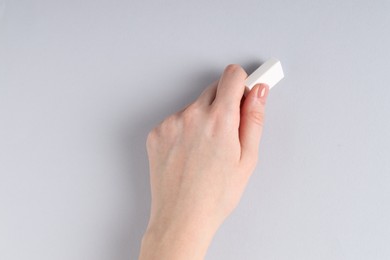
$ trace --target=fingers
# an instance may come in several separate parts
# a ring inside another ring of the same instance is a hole
[[[212,104],[215,98],[218,84],[219,80],[216,80],[205,89],[198,98],[195,102],[196,102],[203,106],[208,106]]]
[[[248,160],[252,161],[257,159],[258,154],[258,150],[262,132],[264,120],[265,106],[267,95],[268,97],[269,87],[265,84],[257,84],[248,94],[242,106],[241,112],[241,116],[239,132],[240,137],[241,149],[241,160]]]
[[[225,69],[220,79],[218,84],[217,91],[215,99],[215,106],[223,106],[229,108],[239,108],[241,99],[243,95],[245,88],[245,79],[247,78],[247,74],[241,66],[234,64],[229,64]]]

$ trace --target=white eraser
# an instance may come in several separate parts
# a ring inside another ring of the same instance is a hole
[[[260,83],[264,83],[268,85],[270,89],[277,84],[280,80],[284,78],[284,75],[283,70],[281,64],[279,60],[275,58],[271,58],[264,63],[258,68],[250,75],[248,77],[245,82],[245,85],[250,89],[252,89],[256,84]]]

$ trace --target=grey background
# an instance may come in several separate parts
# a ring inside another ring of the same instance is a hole
[[[354,259],[390,259],[390,122],[390,90],[388,82],[390,63],[390,1],[274,1],[194,1],[75,1],[14,1],[0,0],[0,259],[80,260],[137,259],[140,239],[147,223],[150,202],[147,158],[144,144],[148,131],[165,117],[194,100],[206,85],[217,78],[228,63],[240,63],[249,73],[268,58],[275,55],[283,62],[286,78],[271,91],[268,102],[266,124],[261,147],[260,161],[239,207],[220,229],[210,248],[206,259]]]

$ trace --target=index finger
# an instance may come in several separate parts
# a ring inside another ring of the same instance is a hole
[[[239,65],[235,64],[229,64],[225,69],[220,79],[218,84],[217,91],[214,103],[217,106],[235,107],[238,108],[240,107],[240,103],[244,93],[245,89],[245,79],[247,78],[247,74],[243,68]]]

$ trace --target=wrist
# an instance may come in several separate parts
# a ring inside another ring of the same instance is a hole
[[[174,260],[178,259],[197,260],[203,259],[218,227],[217,225],[212,225],[209,223],[204,223],[199,219],[195,221],[187,219],[184,221],[170,219],[165,221],[156,221],[149,223],[147,230],[144,235],[142,241],[140,257],[140,260],[165,259]]]

